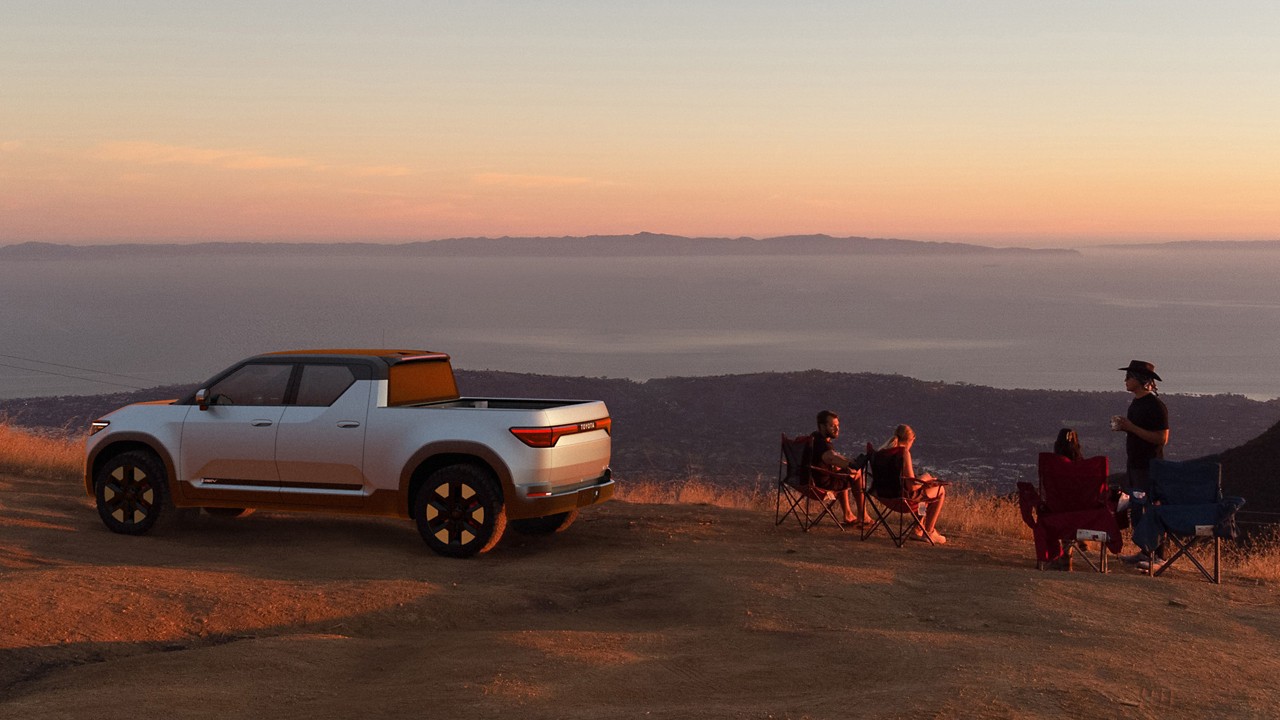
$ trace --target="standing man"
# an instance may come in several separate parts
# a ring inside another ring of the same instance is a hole
[[[849,460],[833,449],[832,441],[838,437],[840,432],[839,417],[833,411],[823,410],[816,417],[818,429],[813,434],[813,465],[830,473],[815,473],[814,482],[818,487],[837,493],[844,515],[844,522],[865,524],[872,521],[866,512],[863,475],[858,462]],[[854,516],[849,497],[852,485],[855,495],[858,517]]]
[[[1119,369],[1125,371],[1124,381],[1126,390],[1135,395],[1125,416],[1115,416],[1112,420],[1113,430],[1127,433],[1126,442],[1128,490],[1149,491],[1149,464],[1152,459],[1163,457],[1163,450],[1169,439],[1168,409],[1157,395],[1156,381],[1162,381],[1151,362],[1132,360],[1128,366]],[[1127,558],[1137,562],[1149,559],[1143,553]]]

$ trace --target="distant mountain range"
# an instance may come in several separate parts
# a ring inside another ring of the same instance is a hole
[[[1280,250],[1280,240],[1241,241],[1231,240],[1189,240],[1157,243],[1138,243],[1110,244],[1098,246],[1111,249],[1169,251],[1192,250],[1228,251],[1232,252],[1245,251],[1271,251]]]
[[[367,242],[258,242],[128,243],[77,245],[42,242],[26,242],[0,246],[0,259],[35,260],[144,256],[149,257],[230,255],[269,256],[304,255],[308,256],[501,257],[610,257],[847,255],[1036,256],[1079,256],[1078,250],[1059,248],[994,247],[967,243],[923,241],[887,238],[837,237],[821,234],[780,236],[761,239],[746,237],[693,237],[643,232],[637,234],[549,237],[469,237],[397,243]],[[1104,249],[1162,251],[1206,250],[1221,251],[1280,251],[1280,241],[1221,241],[1177,241],[1161,243],[1120,243],[1096,246]]]
[[[779,433],[794,435],[811,432],[818,409],[840,412],[843,431],[836,448],[855,454],[868,442],[883,443],[898,423],[910,423],[918,433],[918,463],[941,475],[975,487],[1007,493],[1018,480],[1034,478],[1037,453],[1049,450],[1059,427],[1076,427],[1087,455],[1108,454],[1114,473],[1124,470],[1123,436],[1108,429],[1109,416],[1124,412],[1130,397],[1124,392],[1005,390],[973,385],[921,381],[898,375],[834,373],[819,371],[654,379],[646,381],[458,370],[459,386],[467,396],[603,399],[614,417],[614,467],[620,478],[648,478],[677,481],[694,476],[712,481],[757,483],[768,488],[776,474]],[[1247,510],[1280,511],[1280,400],[1260,402],[1237,395],[1196,396],[1168,395],[1172,433],[1169,457],[1180,460],[1222,454],[1226,490],[1248,498]],[[19,425],[80,430],[98,416],[129,402],[180,396],[195,388],[190,384],[134,392],[0,401],[0,415]]]
[[[487,256],[572,257],[861,255],[1063,256],[1077,255],[1077,251],[1064,249],[1000,248],[972,244],[855,237],[838,238],[825,235],[802,235],[767,238],[693,238],[666,234],[642,233],[630,235],[572,237],[541,237],[459,238],[401,243],[341,242],[336,243],[216,242],[149,244],[139,243],[82,245],[30,242],[0,246],[0,259],[31,260],[144,256],[149,257],[216,255],[400,256],[479,257]]]

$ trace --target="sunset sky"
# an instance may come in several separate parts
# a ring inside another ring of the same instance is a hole
[[[1280,239],[1280,4],[1272,2],[708,2],[225,2],[138,1],[122,3],[0,0],[0,243],[222,240],[407,240],[479,235],[574,235],[652,232],[723,236],[814,233],[1030,245],[1082,245],[1113,240]]]

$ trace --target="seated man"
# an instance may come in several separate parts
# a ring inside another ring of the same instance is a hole
[[[865,508],[864,482],[860,460],[851,460],[833,450],[832,441],[838,437],[840,432],[839,417],[833,411],[823,410],[816,417],[818,429],[812,433],[813,441],[812,465],[826,471],[813,473],[814,485],[836,493],[844,513],[844,522],[866,524],[872,522]],[[851,487],[856,488],[855,498],[858,514],[855,519],[849,497]]]

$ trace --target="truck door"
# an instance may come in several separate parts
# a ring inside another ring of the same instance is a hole
[[[182,428],[179,466],[180,478],[191,485],[197,497],[207,490],[217,494],[233,491],[278,492],[279,479],[275,459],[276,438],[291,374],[295,366],[291,363],[249,363],[235,370],[207,389],[208,407],[205,411],[193,410],[188,413]]]
[[[276,441],[276,458],[281,484],[282,500],[343,505],[345,497],[355,504],[363,497],[364,484],[363,463],[365,428],[373,382],[357,381],[357,374],[367,374],[366,368],[335,364],[305,363],[302,367],[295,400],[284,409]]]

